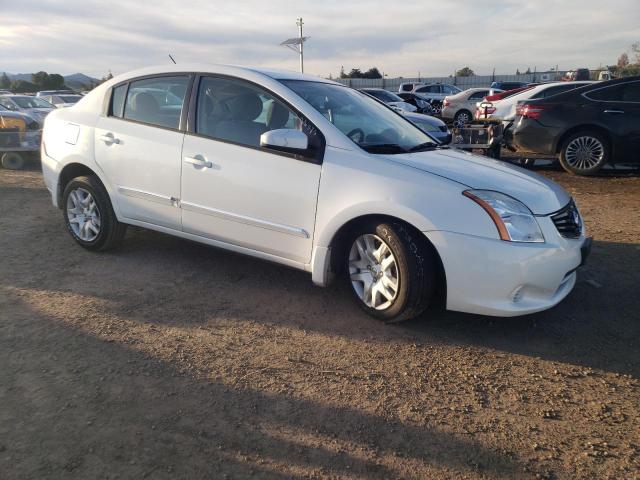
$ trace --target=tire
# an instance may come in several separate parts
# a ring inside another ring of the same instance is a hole
[[[362,223],[347,235],[343,260],[346,270],[344,277],[347,284],[361,308],[370,315],[385,322],[394,323],[411,319],[419,315],[428,307],[436,282],[436,261],[433,249],[426,239],[402,223],[373,221]],[[383,243],[387,248],[382,248]]]
[[[3,168],[14,170],[19,170],[25,167],[25,160],[23,156],[16,152],[7,152],[2,154],[1,161]]]
[[[62,207],[65,224],[69,232],[76,242],[86,249],[93,251],[105,251],[116,247],[121,243],[126,231],[126,225],[118,221],[112,207],[107,191],[100,181],[94,176],[81,176],[73,179],[67,184],[64,190]]]
[[[441,114],[442,108],[442,102],[437,100],[435,100],[431,102],[431,107],[434,115],[438,116]]]
[[[563,142],[560,153],[560,165],[567,171],[574,174],[587,176],[596,174],[610,159],[611,151],[608,140],[604,135],[597,131],[591,130],[584,130],[575,133],[570,136]]]
[[[456,113],[453,120],[455,124],[465,125],[472,122],[473,120],[473,115],[467,110],[461,110],[457,112]]]

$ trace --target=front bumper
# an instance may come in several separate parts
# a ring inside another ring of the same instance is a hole
[[[572,290],[576,281],[576,269],[583,263],[590,248],[590,240],[582,236],[577,239],[562,238],[558,233],[549,217],[539,217],[538,221],[546,238],[546,243],[518,243],[441,231],[424,232],[440,255],[445,270],[447,297],[447,309],[470,313],[506,317],[534,313],[553,307],[565,298]]]

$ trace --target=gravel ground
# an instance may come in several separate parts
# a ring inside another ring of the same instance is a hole
[[[60,212],[52,207],[38,171],[16,172],[0,170],[0,479],[120,478],[282,478],[455,478],[640,479],[640,356],[638,352],[640,328],[640,175],[612,172],[597,178],[576,178],[548,167],[539,171],[564,185],[575,196],[596,243],[572,295],[553,310],[521,318],[499,319],[432,310],[414,322],[386,327],[361,313],[344,287],[314,288],[308,274],[132,227],[120,251],[94,255],[77,247],[65,231]]]

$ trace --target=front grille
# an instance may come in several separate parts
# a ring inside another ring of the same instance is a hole
[[[582,221],[577,208],[573,200],[571,200],[569,204],[559,211],[551,216],[551,218],[560,234],[564,237],[569,238],[576,238],[580,237],[582,229]]]

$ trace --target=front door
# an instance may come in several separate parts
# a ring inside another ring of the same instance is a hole
[[[266,131],[285,128],[304,129],[306,124],[299,115],[267,91],[243,80],[217,77],[202,77],[199,82],[194,131],[186,135],[182,152],[182,177],[181,200],[183,231],[299,262],[306,263],[310,261],[321,167],[321,148],[314,142],[318,139],[309,133],[310,148],[303,156],[274,151],[260,146],[260,135]]]
[[[99,119],[95,129],[95,151],[96,161],[114,187],[113,198],[125,218],[179,230],[181,229],[181,218],[178,202],[180,191],[181,152],[184,135],[179,129],[186,89],[189,82],[189,75],[172,75],[136,80],[113,88],[109,114]]]

